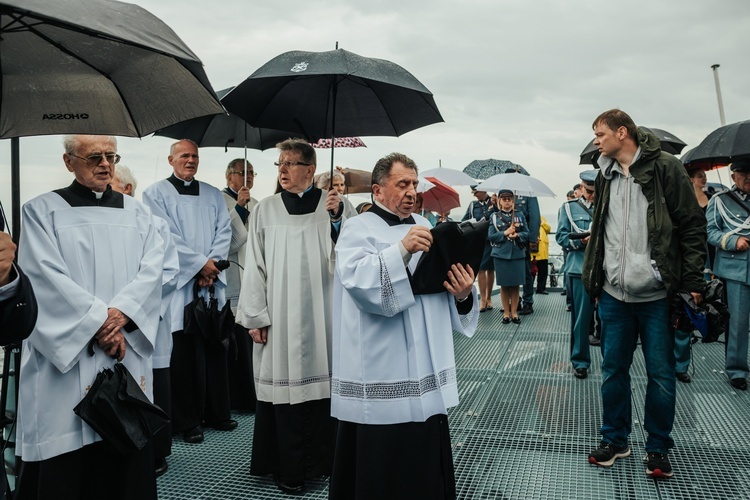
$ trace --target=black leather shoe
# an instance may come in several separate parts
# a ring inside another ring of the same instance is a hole
[[[684,383],[691,383],[692,380],[690,375],[687,373],[676,373],[676,379],[681,382]]]
[[[518,317],[513,317],[511,321],[515,324],[519,324],[521,323],[521,319]]]
[[[203,429],[199,426],[184,432],[183,434],[183,438],[186,443],[192,443],[194,444],[203,442],[204,438]]]
[[[534,311],[533,312],[533,307],[529,304],[527,304],[523,306],[519,312],[519,314],[524,315],[532,314]]]
[[[730,384],[735,388],[741,390],[747,390],[747,382],[745,378],[737,378],[733,379],[730,379]]]
[[[155,473],[156,477],[160,477],[168,471],[168,464],[165,458],[157,458],[155,461]]]
[[[304,493],[305,489],[304,482],[294,483],[282,481],[278,477],[274,475],[274,480],[278,488],[283,492],[288,494],[297,495]]]
[[[548,295],[548,292],[546,290],[542,290],[540,291],[536,291],[536,294]]]
[[[587,368],[577,368],[579,369],[575,369],[574,376],[579,379],[586,379],[588,376]]]
[[[504,324],[509,324],[511,320],[510,319],[509,317],[503,317],[502,322]]]
[[[206,423],[206,426],[221,431],[232,431],[238,427],[238,421],[231,419],[222,422],[216,423]]]

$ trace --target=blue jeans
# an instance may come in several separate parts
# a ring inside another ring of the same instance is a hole
[[[648,379],[646,391],[644,426],[648,434],[645,448],[647,452],[667,453],[675,444],[670,436],[675,418],[676,390],[674,346],[674,336],[669,327],[669,305],[666,299],[637,303],[622,302],[602,291],[598,307],[602,327],[601,346],[603,354],[601,387],[603,411],[602,440],[619,448],[627,445],[632,426],[632,402],[630,370],[639,337],[641,341]]]
[[[580,275],[570,275],[569,278],[572,293],[568,296],[572,299],[571,328],[571,338],[570,340],[571,352],[570,360],[574,369],[584,368],[589,369],[591,362],[589,343],[589,334],[591,325],[594,315],[594,305],[585,289]]]

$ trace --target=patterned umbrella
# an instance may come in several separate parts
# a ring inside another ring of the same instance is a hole
[[[366,147],[365,143],[358,137],[336,137],[334,142],[335,148],[349,148]],[[331,138],[324,138],[320,139],[316,142],[310,143],[314,148],[329,149],[331,148]]]
[[[514,172],[518,172],[524,175],[530,175],[522,166],[506,160],[486,159],[488,160],[474,160],[462,170],[471,177],[480,180],[487,179],[494,175]]]

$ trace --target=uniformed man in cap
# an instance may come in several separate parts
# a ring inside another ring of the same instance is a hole
[[[583,286],[582,271],[585,249],[589,239],[589,227],[593,218],[594,184],[598,171],[593,169],[581,172],[580,177],[583,192],[581,198],[566,201],[559,212],[558,229],[556,235],[556,241],[567,253],[564,270],[570,280],[571,290],[570,296],[572,304],[571,327],[571,354],[570,358],[576,378],[583,379],[587,378],[591,360],[589,349],[589,330],[594,314],[594,303]]]
[[[525,315],[533,313],[534,293],[534,277],[531,273],[531,253],[538,251],[538,247],[539,231],[541,223],[541,215],[537,198],[536,197],[516,196],[515,211],[524,215],[529,233],[529,240],[526,247],[525,278],[522,295],[522,305],[518,314]]]
[[[726,345],[725,371],[732,386],[743,391],[747,389],[747,377],[750,370],[748,364],[748,329],[750,314],[750,229],[750,160],[738,160],[731,164],[730,169],[734,186],[730,189],[713,196],[710,200],[706,211],[708,242],[717,248],[713,270],[715,274],[725,280],[727,303],[730,314],[729,328]]]

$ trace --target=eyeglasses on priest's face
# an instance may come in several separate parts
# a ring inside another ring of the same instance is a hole
[[[102,160],[106,159],[107,163],[114,165],[120,162],[121,157],[117,154],[113,153],[105,153],[104,155],[98,154],[91,155],[87,157],[82,157],[74,154],[70,154],[70,156],[86,161],[87,165],[90,167],[95,167],[101,164]]]
[[[307,167],[311,166],[311,164],[298,161],[293,162],[289,161],[283,161],[281,162],[274,162],[274,165],[279,168],[288,168],[296,166],[307,166]]]
[[[253,170],[248,170],[247,173],[247,177],[253,177],[257,176],[257,172],[256,174]],[[243,176],[246,174],[242,171],[233,171],[229,174]]]

